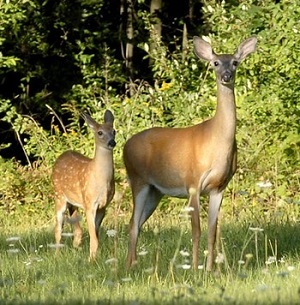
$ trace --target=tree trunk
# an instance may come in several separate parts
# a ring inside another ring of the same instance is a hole
[[[130,79],[132,80],[133,74],[133,63],[132,65],[133,53],[134,48],[133,41],[134,32],[133,25],[133,4],[131,0],[127,0],[127,22],[126,33],[127,37],[126,50],[125,59],[126,63],[126,67],[128,71]]]
[[[162,25],[161,20],[159,16],[159,12],[161,11],[162,4],[162,0],[151,0],[150,8],[150,12],[153,18],[154,22],[153,29],[150,33],[151,40],[150,49],[150,54],[152,54],[152,51],[156,48],[157,48],[159,43],[161,39]],[[152,65],[152,61],[150,57],[150,59],[149,64]]]

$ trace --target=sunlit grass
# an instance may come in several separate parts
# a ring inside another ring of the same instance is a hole
[[[13,217],[7,219],[3,224],[0,240],[0,304],[7,304],[297,304],[300,300],[300,264],[299,260],[300,238],[300,224],[293,220],[292,209],[270,211],[266,222],[265,214],[258,211],[256,217],[251,216],[252,211],[243,210],[238,217],[227,212],[230,208],[225,200],[220,222],[220,239],[216,253],[215,270],[210,274],[204,270],[207,255],[206,244],[206,225],[207,219],[204,205],[201,213],[202,225],[202,235],[199,256],[199,266],[197,271],[192,269],[192,247],[190,221],[184,201],[170,200],[168,205],[158,209],[145,225],[140,235],[138,246],[138,265],[130,271],[125,270],[125,261],[127,252],[129,211],[120,209],[114,202],[109,208],[100,232],[100,244],[96,262],[91,264],[88,260],[89,242],[84,215],[81,221],[85,230],[82,247],[76,250],[72,246],[72,233],[70,223],[65,225],[61,245],[54,245],[54,222],[48,221],[48,227],[43,224],[44,219],[35,219],[36,227],[32,226],[34,219],[27,225],[24,221],[20,226],[13,226]],[[56,255],[56,247],[61,247]]]

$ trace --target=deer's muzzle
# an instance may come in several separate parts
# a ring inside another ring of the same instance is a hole
[[[232,73],[227,71],[223,73],[221,77],[222,84],[223,83],[225,84],[232,83],[234,78]]]

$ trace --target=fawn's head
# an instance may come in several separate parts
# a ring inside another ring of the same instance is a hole
[[[111,111],[107,109],[104,115],[104,123],[100,124],[95,121],[92,117],[85,113],[81,114],[87,124],[91,128],[93,132],[95,137],[96,145],[107,149],[112,150],[115,146],[116,145],[115,138],[115,131],[113,127],[114,117]]]
[[[233,85],[234,83],[236,70],[240,62],[247,57],[250,53],[254,52],[256,48],[257,40],[254,36],[250,38],[241,43],[234,54],[223,54],[217,55],[213,50],[210,44],[199,37],[195,36],[194,39],[194,51],[197,56],[202,59],[209,62],[215,71],[218,82],[224,85]]]

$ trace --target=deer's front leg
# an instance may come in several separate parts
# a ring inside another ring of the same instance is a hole
[[[96,255],[98,247],[98,243],[99,244],[97,235],[96,231],[95,220],[96,212],[95,208],[90,208],[86,210],[86,215],[88,228],[90,240],[90,258],[89,256],[90,261],[94,261],[96,259]]]
[[[199,242],[201,235],[200,221],[199,214],[199,197],[198,193],[194,193],[196,194],[190,194],[190,200],[189,198],[190,203],[190,207],[192,208],[190,213],[191,217],[192,231],[193,253],[193,266],[196,271],[198,268],[198,258]]]
[[[211,194],[210,195],[209,203],[208,220],[208,254],[206,268],[207,271],[211,271],[212,269],[214,257],[214,250],[216,238],[217,226],[219,210],[221,205],[223,196],[223,192],[216,192]]]

